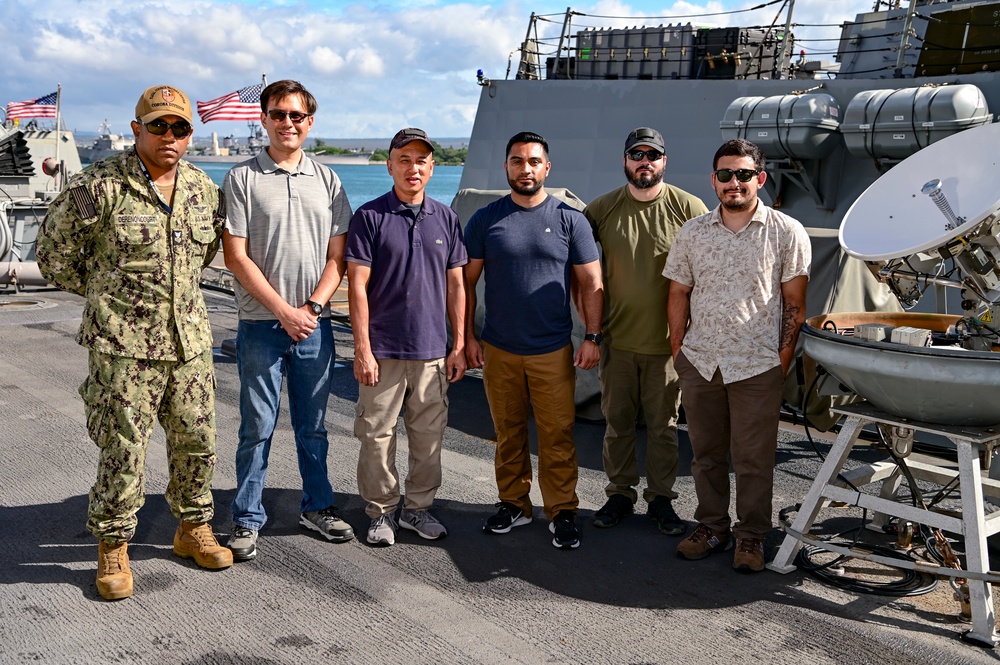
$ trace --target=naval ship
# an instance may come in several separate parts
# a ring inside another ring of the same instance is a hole
[[[238,163],[258,154],[266,146],[266,137],[263,128],[255,122],[248,122],[249,135],[243,143],[232,134],[220,140],[214,131],[209,146],[192,146],[184,158],[194,163]],[[309,156],[319,163],[331,165],[367,165],[373,153],[372,151],[359,151],[342,154],[331,154],[310,152]]]
[[[109,122],[105,118],[99,129],[99,136],[88,146],[78,145],[77,150],[81,161],[85,164],[92,164],[118,153],[127,150],[133,146],[135,142],[134,137],[130,135],[113,133]]]
[[[710,179],[713,153],[726,140],[745,137],[761,146],[767,158],[768,177],[760,199],[803,223],[810,237],[814,254],[807,301],[807,318],[841,312],[960,312],[963,298],[957,289],[931,289],[919,303],[900,302],[864,262],[848,255],[837,238],[844,215],[866,189],[900,162],[945,138],[992,123],[1000,106],[1000,3],[995,0],[874,0],[872,9],[814,39],[796,39],[795,0],[788,1],[786,13],[771,24],[708,28],[689,23],[606,28],[591,25],[604,19],[568,9],[563,17],[531,15],[512,79],[495,80],[480,72],[481,95],[459,191],[453,206],[464,223],[477,209],[510,191],[502,165],[507,140],[521,130],[537,132],[549,141],[552,168],[546,183],[550,192],[578,207],[622,185],[622,142],[633,128],[651,125],[664,135],[668,160],[664,180],[700,197],[711,208],[718,204]],[[804,389],[813,382],[811,364],[805,373],[789,378],[785,398],[805,411],[816,426],[831,427],[837,420],[826,415],[833,401]],[[598,375],[593,371],[577,373],[578,414],[600,419]],[[832,60],[810,58],[809,51],[829,54]],[[583,327],[577,319],[573,335],[581,342]],[[562,25],[556,34],[545,34],[544,25]]]
[[[559,34],[545,36],[540,16],[531,16],[514,78],[499,81],[480,74],[481,95],[461,182],[456,208],[464,221],[488,198],[509,190],[502,166],[507,139],[521,130],[535,131],[548,139],[553,167],[546,185],[567,189],[582,204],[623,184],[621,147],[625,136],[636,126],[653,126],[664,134],[668,159],[665,180],[702,198],[710,208],[718,203],[710,183],[713,153],[726,139],[747,138],[763,147],[769,163],[763,200],[802,222],[813,240],[814,266],[808,297],[809,316],[827,312],[899,309],[895,300],[861,263],[843,252],[836,236],[844,215],[861,193],[896,163],[951,134],[992,122],[1000,107],[1000,2],[979,0],[898,0],[874,3],[873,9],[815,39],[796,41],[793,0],[776,25],[703,28],[689,23],[625,28],[574,28],[574,24],[601,21],[569,9],[561,20],[548,16],[546,23],[563,25]],[[806,52],[818,49],[832,54],[833,62],[808,58]]]
[[[50,203],[73,175],[84,168],[71,131],[60,129],[56,130],[43,127],[34,119],[22,125],[8,121],[0,125],[0,191],[4,195],[0,205],[0,293],[9,289],[44,286],[46,282],[41,276],[34,258],[34,247],[36,235]]]

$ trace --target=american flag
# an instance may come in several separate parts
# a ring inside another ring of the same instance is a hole
[[[7,105],[7,115],[8,119],[24,118],[55,118],[57,114],[56,110],[57,92],[54,92],[29,101],[19,102],[9,102]]]
[[[261,114],[260,97],[263,88],[262,84],[256,84],[225,95],[207,102],[197,102],[197,110],[202,123],[217,120],[258,120]]]

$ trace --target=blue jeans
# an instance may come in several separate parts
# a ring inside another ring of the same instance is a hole
[[[233,523],[242,527],[258,530],[265,524],[267,517],[261,501],[267,473],[268,457],[279,410],[282,379],[287,376],[288,401],[303,489],[301,512],[320,510],[334,505],[334,495],[327,473],[328,436],[324,421],[331,387],[335,344],[330,319],[321,319],[316,329],[307,339],[295,344],[277,321],[239,321],[237,341],[237,362],[241,386],[240,393],[241,421],[236,459],[237,491],[232,505]]]

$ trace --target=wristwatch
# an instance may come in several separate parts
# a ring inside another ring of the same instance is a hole
[[[312,311],[316,316],[320,316],[324,310],[324,306],[318,303],[311,300],[307,300],[305,304],[310,307]]]
[[[588,333],[584,335],[584,340],[592,342],[598,346],[600,346],[604,337],[601,331],[596,333]]]

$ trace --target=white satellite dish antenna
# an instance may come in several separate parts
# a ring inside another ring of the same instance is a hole
[[[994,123],[963,131],[928,146],[898,164],[869,186],[848,210],[840,228],[839,237],[842,247],[852,256],[867,261],[883,261],[934,250],[947,245],[954,239],[972,230],[990,216],[1000,213],[1000,124]]]

